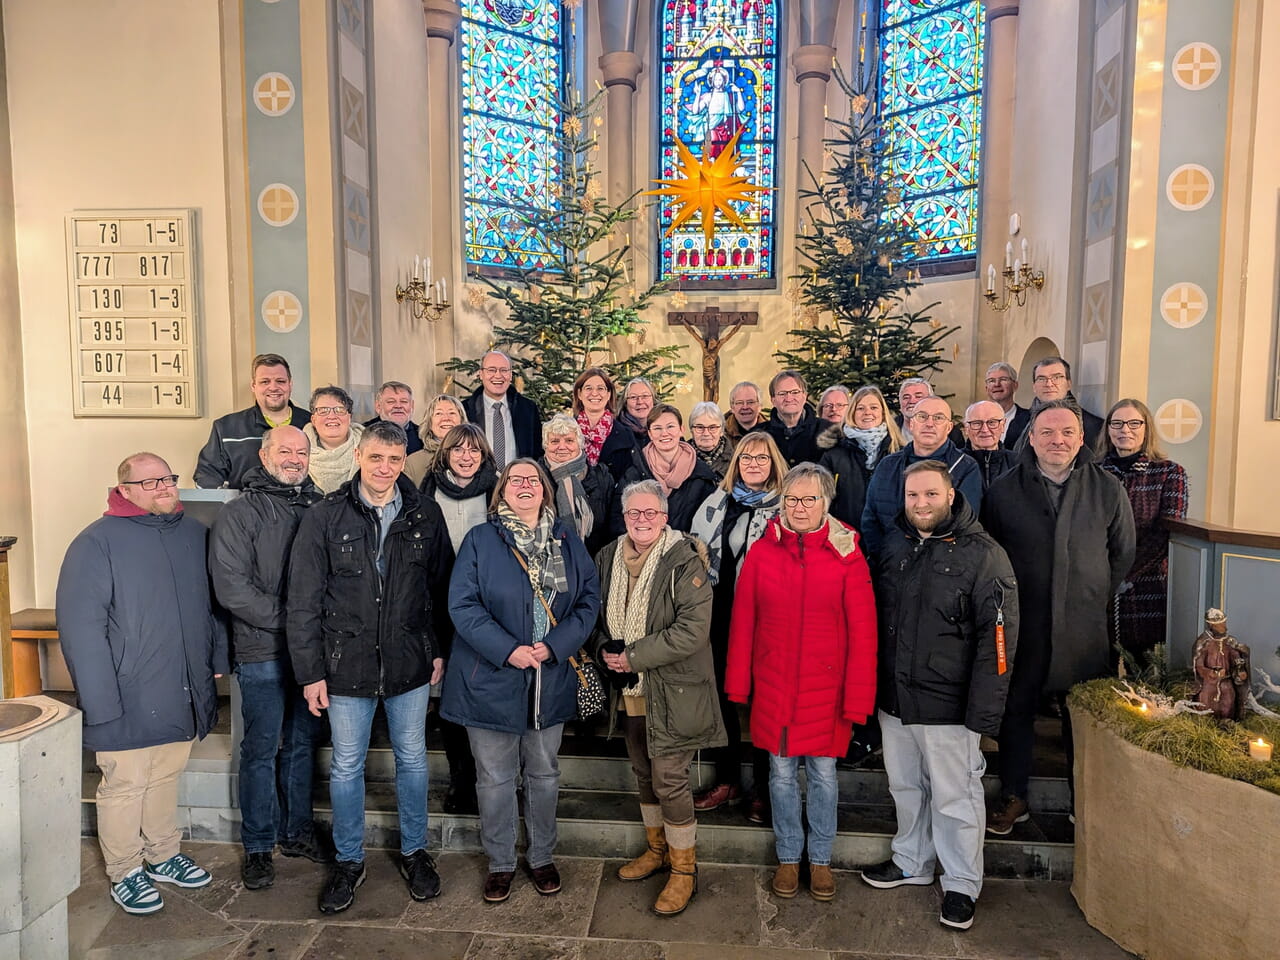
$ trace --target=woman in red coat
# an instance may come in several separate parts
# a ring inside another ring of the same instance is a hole
[[[829,864],[836,830],[838,791],[835,760],[847,751],[853,723],[864,723],[874,709],[877,641],[874,600],[868,567],[852,529],[827,513],[835,488],[833,476],[824,468],[805,462],[791,469],[782,481],[783,511],[748,552],[738,579],[730,630],[725,692],[730,701],[752,704],[750,726],[753,743],[769,752],[772,817],[779,866],[772,881],[774,893],[788,899],[798,892],[799,863],[805,844],[797,777],[799,761],[804,760],[808,784],[810,891],[815,900],[831,900],[836,892]]]

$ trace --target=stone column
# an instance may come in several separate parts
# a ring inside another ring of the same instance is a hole
[[[453,46],[461,16],[461,10],[456,0],[422,0],[427,41],[428,91],[428,169],[430,206],[429,235],[435,273],[446,278],[455,307],[442,316],[434,326],[435,360],[439,362],[453,356],[455,351],[455,315],[462,292],[461,277],[454,270],[462,261],[460,245],[455,239],[454,226],[460,200],[452,177],[459,149],[454,136],[456,114],[452,65],[454,59]]]
[[[1012,162],[1019,0],[992,0],[987,7],[986,17],[985,76],[980,219],[981,225],[978,256],[978,281],[975,292],[976,311],[973,397],[985,398],[985,373],[990,364],[1004,359],[1016,365],[1019,358],[1004,358],[1004,322],[1007,315],[994,312],[982,297],[986,284],[986,265],[994,264],[998,273],[1003,267],[1012,203]]]
[[[825,133],[827,84],[830,80],[835,49],[829,45],[812,44],[798,47],[792,55],[792,64],[799,89],[798,144],[796,183],[797,190],[809,189],[812,185],[810,171],[814,177],[820,177],[824,167],[823,144]]]
[[[612,205],[620,204],[636,190],[635,160],[636,150],[634,123],[636,83],[643,66],[641,58],[631,51],[614,51],[601,56],[598,62],[603,74],[603,82],[606,89],[606,127],[608,131],[607,154],[606,195]]]

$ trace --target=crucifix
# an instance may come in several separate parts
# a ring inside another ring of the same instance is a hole
[[[713,402],[717,399],[720,375],[720,350],[728,340],[744,326],[758,324],[758,313],[754,311],[722,313],[718,307],[706,307],[700,311],[685,311],[667,312],[668,325],[683,325],[695,339],[703,351],[702,367],[704,386],[704,400]]]

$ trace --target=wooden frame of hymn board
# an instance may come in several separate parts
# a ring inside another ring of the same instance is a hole
[[[66,217],[73,415],[77,417],[192,418],[201,416],[200,337],[197,225],[196,210],[188,208],[75,210]]]

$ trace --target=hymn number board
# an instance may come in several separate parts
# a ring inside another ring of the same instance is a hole
[[[77,211],[67,217],[75,417],[199,417],[197,354],[194,213],[188,209],[141,209],[137,210]]]

